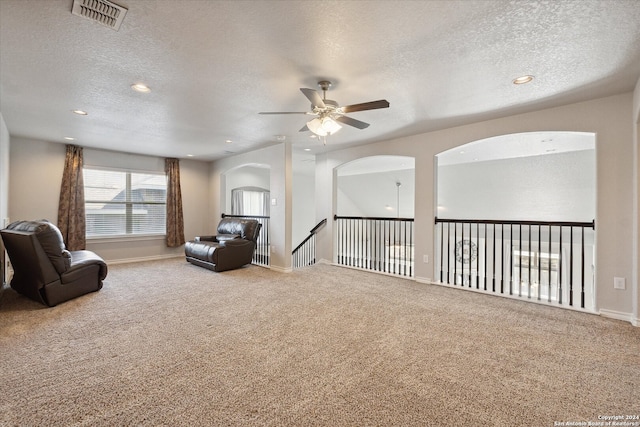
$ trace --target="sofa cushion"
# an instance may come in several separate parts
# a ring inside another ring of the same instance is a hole
[[[240,235],[236,234],[219,234],[215,236],[215,237],[218,242],[222,242],[230,240],[239,239],[240,239]]]
[[[221,235],[237,235],[244,239],[255,241],[257,238],[257,231],[259,223],[256,220],[240,218],[227,218],[222,219],[219,224],[217,230],[217,237]]]
[[[54,224],[46,220],[40,220],[38,221],[18,221],[11,224],[6,228],[16,231],[31,233],[35,234],[36,237],[58,274],[62,274],[69,269],[71,262],[71,255],[66,249],[61,232]]]

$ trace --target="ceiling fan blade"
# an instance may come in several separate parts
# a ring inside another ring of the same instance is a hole
[[[301,92],[308,98],[314,108],[317,107],[322,108],[326,108],[325,104],[320,96],[317,91],[312,89],[306,88],[300,88]]]
[[[300,132],[304,132],[309,131],[311,130],[307,127],[306,123],[305,126],[302,127],[299,131]]]
[[[285,114],[308,114],[308,112],[259,112],[258,114],[264,115],[268,115]]]
[[[336,117],[335,120],[347,125],[349,125],[355,127],[359,129],[364,129],[366,128],[371,124],[361,121],[345,116],[339,116],[341,117]]]
[[[341,110],[345,113],[355,112],[375,109],[388,108],[390,104],[387,100],[380,100],[376,101],[373,101],[359,104],[355,104],[341,107]]]

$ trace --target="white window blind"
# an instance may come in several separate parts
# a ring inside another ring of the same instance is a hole
[[[147,234],[165,234],[166,226],[166,200],[167,180],[164,174],[143,173],[124,171],[83,168],[84,176],[86,228],[87,237]]]

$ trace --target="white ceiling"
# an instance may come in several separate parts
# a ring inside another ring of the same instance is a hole
[[[208,160],[277,143],[277,134],[291,140],[295,149],[312,148],[312,153],[383,140],[630,91],[640,77],[640,0],[476,1],[299,1],[115,0],[129,10],[119,31],[71,14],[72,0],[0,0],[0,110],[12,135],[65,143],[64,136],[75,137],[77,145],[146,154]],[[257,115],[261,111],[307,111],[310,105],[298,88],[313,87],[323,78],[335,83],[328,96],[343,105],[387,98],[391,108],[349,114],[372,125],[362,131],[347,126],[327,140],[327,146],[298,131],[308,118],[301,115]],[[515,87],[510,81],[524,73],[536,76],[532,83]],[[131,83],[149,84],[153,92],[144,95],[130,90]],[[90,115],[83,117],[71,114],[72,109],[85,109]]]
[[[443,166],[484,161],[566,153],[572,151],[595,150],[595,134],[583,132],[530,132],[517,134],[503,135],[475,141],[437,155],[438,161],[438,166]]]

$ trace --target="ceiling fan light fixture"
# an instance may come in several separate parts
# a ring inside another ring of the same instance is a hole
[[[326,117],[321,120],[321,125],[323,129],[324,130],[330,135],[334,134],[342,128],[342,126],[336,122],[336,121],[329,117]]]
[[[307,126],[310,131],[319,136],[325,136],[327,135],[327,131],[323,128],[322,123],[322,122],[319,118],[315,118],[308,122],[307,121]]]
[[[307,126],[310,131],[319,136],[324,136],[331,135],[340,130],[343,127],[330,117],[324,117],[320,118],[315,118],[308,122],[307,121]]]

